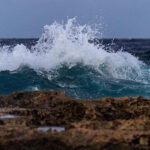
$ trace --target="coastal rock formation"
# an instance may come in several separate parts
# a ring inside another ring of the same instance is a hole
[[[145,150],[150,149],[150,99],[139,96],[140,97],[134,97],[112,98],[108,97],[95,100],[76,100],[61,92],[57,91],[32,91],[28,92],[15,92],[9,95],[0,96],[0,150],[21,150],[19,149],[27,150],[68,150],[100,150],[120,150],[124,149],[129,150]]]

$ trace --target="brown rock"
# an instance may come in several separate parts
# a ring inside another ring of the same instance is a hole
[[[97,100],[75,100],[69,96],[57,91],[34,91],[30,92],[15,92],[9,95],[0,96],[0,149],[9,150],[18,150],[22,149],[27,150],[40,149],[48,150],[52,149],[64,150],[68,149],[95,150],[99,149],[106,150],[122,150],[120,149],[131,150],[140,149],[144,150],[150,149],[150,100],[143,97],[134,97],[112,98],[108,97]],[[52,126],[65,127],[65,131],[58,132],[57,130],[53,131]],[[45,131],[39,131],[37,127],[46,127],[51,129],[45,129]]]

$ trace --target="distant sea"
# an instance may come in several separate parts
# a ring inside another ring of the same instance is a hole
[[[70,19],[66,25],[55,23],[49,26],[45,26],[45,30],[40,39],[0,39],[0,94],[8,94],[15,91],[29,90],[59,90],[71,95],[73,98],[90,99],[95,99],[107,96],[115,97],[128,96],[136,96],[140,95],[150,97],[150,39],[101,39],[94,37],[93,32],[89,27],[78,26],[74,25],[73,21]]]

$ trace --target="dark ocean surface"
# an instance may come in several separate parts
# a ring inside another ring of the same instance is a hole
[[[94,63],[92,62],[88,64],[85,59],[85,64],[80,61],[75,60],[75,64],[69,66],[66,62],[62,63],[63,61],[58,63],[61,63],[61,67],[58,67],[58,65],[54,65],[54,67],[48,68],[51,63],[55,64],[55,54],[53,54],[54,60],[51,60],[51,58],[41,54],[41,57],[34,60],[37,54],[32,55],[27,58],[26,57],[30,53],[24,52],[26,48],[31,54],[36,44],[37,46],[38,39],[1,39],[0,42],[0,94],[7,94],[15,91],[28,90],[38,90],[45,89],[56,90],[60,90],[76,98],[89,99],[95,99],[100,97],[109,96],[117,97],[124,96],[133,96],[142,95],[150,98],[150,83],[149,79],[150,71],[150,39],[100,39],[90,40],[89,43],[96,45],[101,53],[101,48],[105,51],[111,55],[106,56],[102,52],[103,57],[98,60],[104,62],[98,64],[100,66],[90,65]],[[119,56],[109,56],[114,54],[119,51],[120,52]],[[50,59],[47,61],[42,63],[41,59]],[[111,60],[116,62],[113,64],[109,63],[110,58]],[[89,57],[85,51],[85,57]],[[89,60],[94,59],[93,55]],[[38,65],[38,59],[40,63]],[[24,63],[20,60],[24,60]],[[108,72],[112,69],[112,72]],[[134,61],[136,61],[134,65]],[[39,67],[37,66],[42,65]]]

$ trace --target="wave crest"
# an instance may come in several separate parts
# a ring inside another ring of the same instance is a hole
[[[95,39],[98,32],[98,30],[94,30],[88,25],[79,25],[75,18],[68,20],[66,24],[62,24],[55,22],[51,25],[46,25],[44,28],[44,32],[39,40],[36,45],[29,49],[23,45],[17,45],[13,48],[7,47],[0,47],[0,71],[6,71],[4,70],[14,71],[23,66],[27,66],[33,69],[39,73],[46,73],[46,75],[51,76],[53,71],[57,71],[65,65],[69,69],[79,64],[83,66],[89,67],[97,71],[101,76],[105,77],[118,79],[131,80],[140,82],[149,83],[149,68],[142,62],[132,55],[126,52],[121,51],[117,52],[108,52],[104,50],[102,46],[96,46],[93,44],[89,43],[89,39]]]

